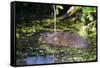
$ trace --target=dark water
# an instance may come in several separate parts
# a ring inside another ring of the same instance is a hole
[[[17,65],[25,65],[38,64],[45,64],[54,63],[54,57],[52,56],[35,56],[33,57],[28,57],[24,59],[17,60]]]

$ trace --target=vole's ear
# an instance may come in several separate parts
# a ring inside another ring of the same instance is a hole
[[[57,36],[56,36],[54,37],[53,37],[56,42],[57,40]]]

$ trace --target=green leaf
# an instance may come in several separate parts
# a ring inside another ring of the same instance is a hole
[[[83,7],[82,10],[82,12],[88,14],[92,12],[96,12],[96,8],[94,7]]]

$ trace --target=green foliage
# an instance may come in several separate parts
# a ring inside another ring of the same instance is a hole
[[[87,18],[89,21],[93,21],[94,19],[93,15],[91,14],[95,13],[96,15],[96,8],[94,7],[83,7],[82,10],[82,14],[81,21],[86,22]]]
[[[94,7],[83,7],[82,10],[83,13],[89,14],[93,12],[96,12],[96,8]]]

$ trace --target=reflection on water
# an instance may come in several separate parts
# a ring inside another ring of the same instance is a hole
[[[25,65],[38,64],[43,64],[54,63],[54,57],[52,56],[35,56],[33,57],[28,57],[24,59],[17,60],[17,65]]]
[[[67,55],[63,54],[65,55],[60,54],[62,55],[58,55],[46,56],[27,56],[26,58],[18,59],[17,58],[16,65],[29,65],[40,64],[44,64],[57,63],[70,62],[76,62],[85,61],[87,60],[83,60],[85,59],[80,56],[79,57],[77,53],[76,57],[74,54],[74,56],[67,53]]]
[[[28,64],[45,64],[50,63],[54,63],[54,57],[52,56],[38,56],[34,57],[27,57],[25,60],[27,65]]]

